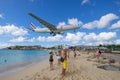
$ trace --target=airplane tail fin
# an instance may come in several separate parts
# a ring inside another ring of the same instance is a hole
[[[32,23],[30,25],[30,29],[34,31],[36,28]]]

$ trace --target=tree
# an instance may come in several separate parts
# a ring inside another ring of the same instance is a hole
[[[104,45],[100,44],[99,45],[98,47],[102,47]]]

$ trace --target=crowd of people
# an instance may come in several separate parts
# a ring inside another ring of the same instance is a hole
[[[55,53],[57,60],[57,64],[58,66],[61,65],[62,62],[62,68],[61,75],[64,76],[65,76],[66,71],[67,67],[67,59],[70,58],[70,49],[66,48],[62,49],[64,50],[59,50],[56,52],[50,51],[49,54],[51,56],[49,56],[50,70],[53,70],[53,64],[54,58],[53,57]],[[97,59],[99,59],[101,52],[99,48],[98,49],[97,47],[96,52],[95,54]],[[77,50],[75,49],[73,49],[73,57],[76,58],[77,54],[78,56],[81,55],[77,53]]]
[[[69,58],[69,53],[67,48],[62,49],[64,50],[58,50],[58,52],[55,52],[55,54],[57,58],[57,65],[60,65],[62,62],[62,70],[61,75],[64,76],[65,76],[65,74],[67,66],[67,58]],[[53,55],[54,55],[53,51],[50,51],[49,53],[50,57],[49,58],[50,66],[50,70],[53,70],[53,60],[54,62]]]
[[[64,49],[60,50],[53,52],[55,51],[50,51],[49,54],[49,60],[50,66],[50,70],[53,70],[53,64],[54,60],[53,56],[55,53],[57,60],[57,64],[58,66],[62,64],[62,68],[61,75],[64,76],[65,76],[66,71],[67,67],[67,59],[70,58],[69,54],[70,56],[70,52],[71,50],[67,48],[62,48]],[[77,52],[74,48],[73,51],[74,54],[73,57],[76,58]]]

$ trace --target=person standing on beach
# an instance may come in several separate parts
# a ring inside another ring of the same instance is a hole
[[[76,58],[77,54],[76,55],[76,50],[75,49],[73,50],[74,54],[74,58]]]
[[[68,58],[70,58],[70,50],[69,48],[67,54]]]
[[[59,50],[56,56],[57,56],[58,61],[58,65],[60,65],[61,53],[61,51]]]
[[[49,58],[50,66],[50,70],[53,70],[53,52],[51,50],[49,53],[50,57]]]
[[[62,73],[61,74],[63,78],[65,75],[66,70],[67,66],[67,48],[65,48],[64,50],[63,48],[62,57],[64,60],[62,63],[63,67],[62,65]]]
[[[101,52],[98,47],[96,50],[96,57],[99,61],[99,59]]]

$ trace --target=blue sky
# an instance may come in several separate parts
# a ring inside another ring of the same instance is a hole
[[[74,45],[90,45],[109,44],[120,44],[120,0],[0,0],[0,48],[17,45],[39,45],[47,47],[55,45],[63,44]],[[26,13],[31,12],[35,14],[41,18],[57,26],[64,25],[69,25],[78,23],[81,24],[79,30],[78,28],[75,32],[73,31],[66,31],[63,35],[59,35],[53,36],[49,34],[37,33],[31,31],[26,29],[30,27],[30,25],[31,21],[34,25],[41,27],[45,27]]]

